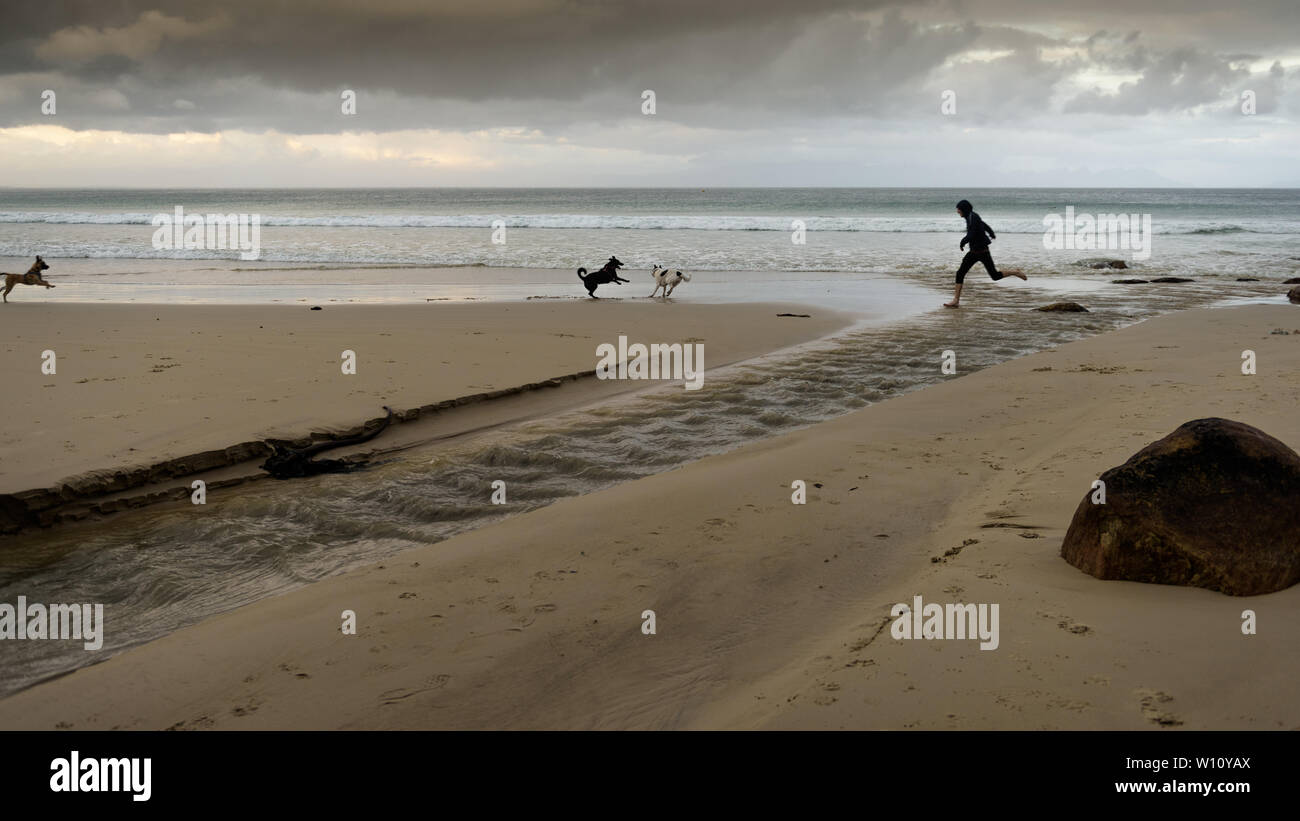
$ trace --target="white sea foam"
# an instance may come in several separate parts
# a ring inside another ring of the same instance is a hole
[[[810,232],[952,233],[961,231],[959,222],[952,218],[892,216],[888,217],[849,216],[763,215],[600,215],[578,214],[509,214],[488,213],[432,215],[402,214],[352,214],[318,215],[262,214],[262,226],[298,227],[417,228],[489,228],[498,221],[509,228],[572,230],[630,230],[755,231],[790,232],[792,219],[797,216]],[[1155,234],[1208,234],[1241,233],[1284,234],[1297,232],[1295,221],[1256,218],[1234,222],[1215,220],[1180,218],[1156,220],[1152,227]],[[35,224],[150,225],[155,213],[126,212],[44,211],[0,211],[0,223]],[[1042,217],[995,220],[998,233],[1019,234],[1042,234]],[[189,208],[197,214],[202,209]]]

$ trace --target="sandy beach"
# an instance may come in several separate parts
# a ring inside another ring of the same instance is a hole
[[[308,306],[13,304],[5,308],[6,343],[0,344],[0,379],[5,385],[5,415],[26,421],[0,432],[0,494],[50,487],[84,474],[101,475],[270,437],[294,439],[315,432],[341,432],[383,415],[383,404],[402,410],[594,370],[597,345],[625,336],[650,342],[694,341],[706,345],[706,367],[717,367],[817,338],[852,322],[851,317],[828,310],[776,304],[712,305],[583,300],[500,304],[330,305],[316,312]],[[475,416],[474,425],[496,424],[636,388],[642,383],[588,381],[580,387],[564,386],[563,396]],[[342,353],[356,352],[356,374],[342,373]],[[46,350],[55,352],[56,373],[46,373],[41,365]],[[776,317],[781,311],[813,315],[809,317]]]
[[[1299,637],[1300,590],[1239,599],[1208,591],[1093,579],[1057,555],[1069,519],[1096,476],[1190,419],[1217,415],[1254,425],[1294,448],[1300,447],[1300,316],[1292,306],[1247,306],[1177,313],[953,379],[821,424],[528,513],[213,618],[0,701],[0,726],[13,729],[402,728],[698,728],[1296,729],[1300,718],[1290,687],[1300,668],[1292,649]],[[1000,604],[1000,646],[983,652],[974,641],[895,641],[888,628],[890,607],[919,595],[928,600]],[[391,375],[380,372],[335,397],[342,418],[374,405]],[[318,329],[296,370],[334,367],[338,337]],[[439,372],[431,355],[421,373],[454,391],[488,384],[481,371]],[[590,355],[590,340],[557,343],[545,365],[561,372]],[[708,338],[716,307],[676,314],[675,333]],[[802,339],[807,325],[778,341],[767,332],[733,344],[730,357]],[[168,352],[139,342],[138,380],[168,378],[148,371]],[[111,392],[114,386],[76,385],[79,346],[69,344],[68,387]],[[525,381],[504,356],[493,384]],[[1244,636],[1239,627],[1246,607],[1258,613],[1258,635]],[[249,312],[251,327],[229,343],[254,347],[258,312]],[[807,482],[807,505],[791,504],[791,481]],[[1257,352],[1258,374],[1240,373],[1244,349]],[[357,635],[339,632],[344,610],[356,612]],[[584,334],[616,333],[623,323],[586,324]],[[279,326],[304,335],[312,316]],[[641,631],[647,609],[655,613],[655,634]],[[555,332],[565,323],[554,315],[540,321]],[[243,414],[246,423],[286,418]],[[324,421],[304,410],[298,425]]]

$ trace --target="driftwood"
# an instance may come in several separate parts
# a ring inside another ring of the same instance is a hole
[[[387,416],[379,426],[372,431],[343,439],[321,442],[302,448],[297,448],[271,441],[266,442],[273,450],[272,454],[260,467],[278,479],[300,478],[328,473],[342,473],[360,469],[364,464],[335,459],[313,460],[314,456],[325,451],[366,442],[375,438],[391,424],[393,413],[391,408],[384,406]]]

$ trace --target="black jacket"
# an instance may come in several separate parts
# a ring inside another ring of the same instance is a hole
[[[967,222],[967,234],[960,245],[964,246],[969,243],[971,252],[988,249],[990,238],[995,240],[996,236],[992,228],[985,223],[976,212],[972,211],[966,218]],[[984,237],[987,232],[988,238]]]

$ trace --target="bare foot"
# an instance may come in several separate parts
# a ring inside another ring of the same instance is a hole
[[[958,303],[953,302],[943,303],[943,307],[947,308],[951,308],[955,309],[960,307]]]

